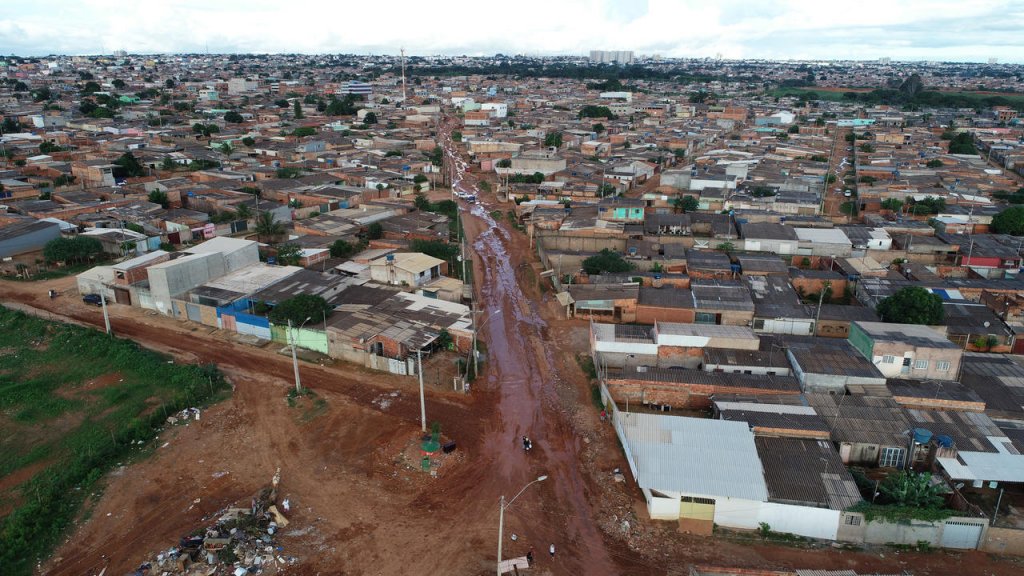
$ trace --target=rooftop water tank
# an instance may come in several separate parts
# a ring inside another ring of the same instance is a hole
[[[914,442],[920,444],[925,444],[929,442],[933,436],[932,432],[926,429],[922,428],[916,428],[913,430]]]

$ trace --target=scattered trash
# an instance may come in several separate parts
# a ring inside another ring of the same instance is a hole
[[[216,472],[211,475],[214,479],[220,478],[226,475],[230,474],[230,472],[228,471],[223,471],[221,472]]]
[[[252,497],[248,507],[228,507],[213,515],[214,523],[180,538],[178,545],[161,551],[134,573],[167,576],[207,576],[218,574],[241,576],[248,574],[276,574],[280,568],[295,564],[299,559],[284,554],[284,549],[273,540],[290,523],[276,505],[281,474],[278,468],[270,485],[263,488]],[[192,502],[193,507],[202,502],[202,498],[195,498]],[[217,472],[214,477],[225,476],[229,472]],[[291,506],[281,503],[286,511]]]

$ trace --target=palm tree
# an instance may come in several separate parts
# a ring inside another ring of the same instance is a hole
[[[247,220],[252,217],[252,211],[247,204],[239,204],[236,208],[235,212],[238,219],[243,220]]]
[[[256,229],[258,240],[262,241],[262,237],[266,236],[272,238],[276,238],[283,235],[285,231],[283,224],[277,221],[273,213],[268,211],[259,214],[256,223]]]

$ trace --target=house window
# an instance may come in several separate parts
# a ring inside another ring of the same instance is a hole
[[[761,330],[764,329],[764,325],[765,321],[762,319],[755,319],[753,322],[753,329],[757,330]]]
[[[936,370],[944,372],[949,371],[950,367],[950,361],[937,361],[936,366]]]
[[[919,370],[927,370],[930,363],[926,360],[916,360],[914,363],[914,369]]]
[[[711,499],[698,497],[682,496],[680,499],[681,502],[698,504],[709,505],[715,505],[715,500]]]
[[[861,523],[861,517],[856,515],[849,515],[844,518],[844,524],[851,526],[859,526]]]
[[[904,451],[902,448],[886,447],[882,451],[879,461],[879,467],[885,467],[902,468],[904,461]]]
[[[716,313],[698,312],[695,315],[695,323],[700,324],[716,324]]]
[[[895,357],[891,355],[884,355],[882,358],[882,363],[888,364],[892,364],[895,363]]]

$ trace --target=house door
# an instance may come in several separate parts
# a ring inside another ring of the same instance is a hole
[[[713,522],[715,509],[715,500],[711,499],[696,497],[682,496],[680,503],[680,518]]]
[[[903,362],[901,368],[901,374],[909,374],[912,360],[911,358],[903,358]]]
[[[983,531],[983,525],[964,522],[947,521],[944,526],[941,541],[941,546],[947,548],[970,549],[976,549]]]
[[[115,302],[119,304],[131,305],[131,299],[129,290],[124,288],[114,288]]]

